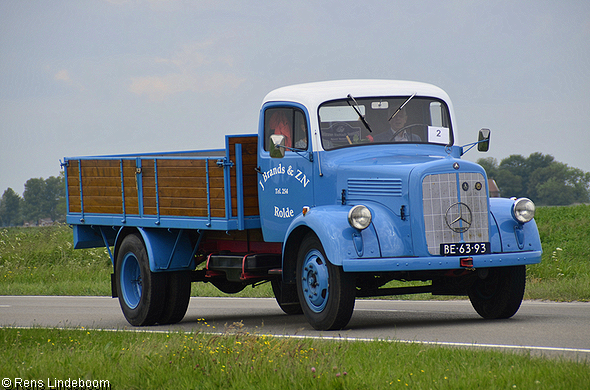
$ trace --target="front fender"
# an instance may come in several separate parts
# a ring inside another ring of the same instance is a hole
[[[538,229],[534,219],[527,223],[522,224],[516,221],[512,215],[512,208],[514,200],[503,198],[490,198],[490,210],[496,223],[500,238],[502,248],[502,252],[537,251],[541,251],[542,249]]]
[[[348,213],[352,206],[348,205],[330,205],[311,208],[305,215],[301,214],[294,219],[287,230],[284,242],[288,242],[294,232],[303,230],[313,231],[320,240],[322,244],[327,257],[332,264],[337,266],[341,266],[344,257],[349,258],[372,258],[381,256],[377,236],[375,232],[375,228],[372,223],[368,228],[361,231],[351,227],[348,222]],[[292,246],[284,246],[283,259],[289,255],[285,251]]]
[[[413,256],[411,233],[409,218],[403,220],[388,208],[378,203],[366,202],[364,203],[371,211],[373,216],[372,223],[376,230],[380,246],[381,254],[384,257],[392,257]]]

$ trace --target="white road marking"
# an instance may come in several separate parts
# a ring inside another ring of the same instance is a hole
[[[590,354],[590,349],[571,348],[563,347],[506,345],[500,344],[482,344],[474,343],[452,342],[409,340],[386,339],[380,338],[362,338],[335,336],[326,336],[292,335],[278,334],[264,334],[250,333],[251,336],[260,336],[280,338],[305,339],[324,341],[361,342],[373,342],[377,341],[382,342],[413,344],[420,344],[437,346],[456,347],[486,348],[493,349],[520,350],[526,351],[531,350],[554,352],[562,352],[585,353]],[[74,330],[115,332],[152,333],[160,333],[165,334],[170,333],[178,333],[178,331],[164,330],[140,329],[109,329],[87,328],[49,327],[45,329],[55,329]],[[231,335],[231,333],[223,332],[212,332],[200,331],[199,333],[208,335],[223,336]],[[39,329],[39,327],[18,326],[14,327],[6,326],[6,328],[21,329]]]

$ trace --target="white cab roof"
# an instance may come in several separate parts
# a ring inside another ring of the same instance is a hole
[[[262,103],[286,101],[299,103],[309,108],[315,107],[324,102],[330,100],[346,98],[350,93],[354,98],[367,97],[390,96],[409,96],[415,93],[419,96],[438,98],[446,102],[452,114],[452,108],[450,100],[447,94],[440,88],[430,84],[420,82],[391,80],[360,79],[356,80],[343,80],[318,82],[288,86],[276,89],[267,94]]]

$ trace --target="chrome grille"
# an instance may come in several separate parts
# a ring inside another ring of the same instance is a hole
[[[488,206],[487,191],[483,175],[479,173],[448,173],[428,175],[424,178],[422,185],[423,191],[423,202],[425,233],[429,253],[433,255],[440,255],[440,243],[477,242],[489,242],[488,227]],[[456,225],[450,224],[456,231],[452,230],[447,223],[446,218],[453,222],[459,215],[457,203],[460,202],[468,207],[471,213],[471,226],[460,222]]]
[[[387,196],[402,197],[402,179],[381,178],[352,179],[348,179],[348,187],[347,196],[349,199],[370,197],[375,196]]]

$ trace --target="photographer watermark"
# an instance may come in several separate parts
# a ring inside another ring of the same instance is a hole
[[[69,378],[64,380],[54,378],[41,379],[37,380],[33,379],[15,378],[2,378],[2,387],[6,390],[56,390],[93,389],[110,389],[111,387],[109,380],[85,379],[78,378],[74,379]]]

